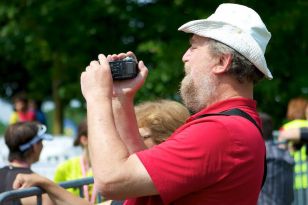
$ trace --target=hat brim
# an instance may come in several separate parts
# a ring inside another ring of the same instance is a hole
[[[46,126],[42,127],[39,127],[38,134],[31,139],[30,141],[23,144],[19,146],[19,150],[23,152],[24,151],[28,149],[35,144],[42,140],[51,140],[53,139],[52,135],[44,133],[46,132]]]
[[[37,134],[38,138],[42,139],[43,140],[51,140],[53,139],[52,135],[46,133],[47,129],[46,125],[40,124],[38,126],[38,132]]]
[[[39,137],[43,140],[47,140],[49,141],[53,140],[53,136],[49,134],[45,134],[47,133],[44,134]]]
[[[230,24],[219,21],[216,21],[204,19],[200,20],[191,21],[181,26],[178,30],[188,33],[196,34],[196,35],[213,39],[223,43],[229,46],[241,54],[245,57],[252,63],[264,74],[267,79],[272,79],[273,77],[270,71],[267,66],[265,58],[261,49],[252,37],[247,34],[241,29]]]

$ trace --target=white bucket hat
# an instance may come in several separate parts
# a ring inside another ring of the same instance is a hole
[[[209,38],[214,39],[227,45],[234,49],[245,57],[259,69],[268,79],[272,79],[273,77],[269,69],[268,69],[264,55],[266,48],[271,36],[265,25],[258,14],[253,10],[245,6],[236,4],[226,3],[220,5],[214,13],[206,19],[190,21],[181,26],[178,30],[188,33],[190,33]]]

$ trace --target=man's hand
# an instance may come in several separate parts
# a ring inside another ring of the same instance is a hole
[[[280,132],[278,137],[278,141],[289,141],[296,142],[300,141],[300,129],[298,128],[294,128],[290,129],[287,129]]]
[[[98,57],[99,61],[91,61],[89,65],[86,69],[81,75],[81,89],[83,95],[87,101],[91,99],[97,100],[102,99],[110,99],[113,97],[117,97],[121,98],[125,97],[129,97],[133,98],[136,92],[140,89],[144,82],[147,76],[148,70],[142,61],[138,62],[138,67],[140,71],[136,78],[127,80],[117,81],[113,82],[109,64],[109,61],[113,61],[122,59],[129,56],[136,59],[135,55],[131,52],[110,55],[108,55],[107,58],[101,53]]]
[[[27,188],[35,186],[41,186],[49,181],[48,179],[41,176],[37,174],[33,173],[31,174],[18,174],[16,177],[14,182],[13,183],[13,187],[14,189]]]
[[[136,78],[128,80],[116,81],[115,80],[113,84],[114,86],[113,93],[113,97],[120,97],[120,98],[124,96],[134,97],[135,94],[141,87],[143,85],[148,73],[148,70],[144,64],[143,61],[139,61],[138,66],[140,72],[138,74]],[[136,62],[138,62],[136,57],[134,53],[130,51],[128,51],[130,52],[117,54],[109,55],[107,57],[108,62],[113,61],[124,59],[124,58],[129,57],[133,58]]]
[[[89,65],[90,66],[87,66],[85,71],[81,74],[81,87],[82,93],[85,98],[87,101],[93,98],[96,99],[106,99],[112,98],[112,83],[113,85],[112,78],[110,68],[106,57],[102,54],[99,55],[100,62],[98,61],[91,61]]]

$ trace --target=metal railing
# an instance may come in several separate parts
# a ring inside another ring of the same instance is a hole
[[[300,189],[298,190],[294,190],[294,198],[293,205],[307,205],[308,203],[308,189]]]
[[[42,205],[42,196],[45,192],[44,190],[38,187],[30,187],[32,188],[28,188],[16,190],[7,191],[0,194],[0,205],[4,202],[13,201],[17,199],[19,200],[19,199],[32,196],[37,196],[37,205]],[[64,182],[59,183],[59,185],[65,189],[72,188],[78,188],[80,192],[80,197],[84,197],[83,189],[83,185],[87,185],[95,183],[94,182],[93,177],[88,177],[82,179],[72,180]],[[97,201],[101,203],[102,199],[100,195],[97,196]]]
[[[294,198],[293,205],[308,205],[308,161],[305,157],[305,160],[301,160],[295,161],[295,167],[294,176],[295,182],[299,176],[299,183],[294,183]],[[45,193],[44,190],[38,187],[33,187],[29,188],[17,190],[14,190],[0,193],[0,205],[4,202],[6,202],[32,196],[37,196],[37,205],[42,205],[42,194]],[[72,180],[64,182],[59,183],[60,186],[66,189],[71,188],[78,188],[80,193],[80,197],[84,197],[83,189],[83,185],[89,185],[94,183],[93,177],[89,177],[76,180]],[[299,157],[301,158],[307,155],[305,152],[299,152]],[[99,194],[97,197],[97,202],[101,202],[102,198]]]

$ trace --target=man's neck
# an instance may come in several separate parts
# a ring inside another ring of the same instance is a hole
[[[31,163],[28,162],[23,160],[16,160],[18,159],[14,160],[10,162],[10,166],[22,168],[29,168],[31,167]]]
[[[242,98],[246,98],[253,99],[253,84],[251,83],[240,83],[233,79],[230,79],[225,82],[221,82],[218,87],[216,93],[220,93],[220,95],[216,97],[216,102],[225,100],[233,98],[237,98],[241,97]]]

